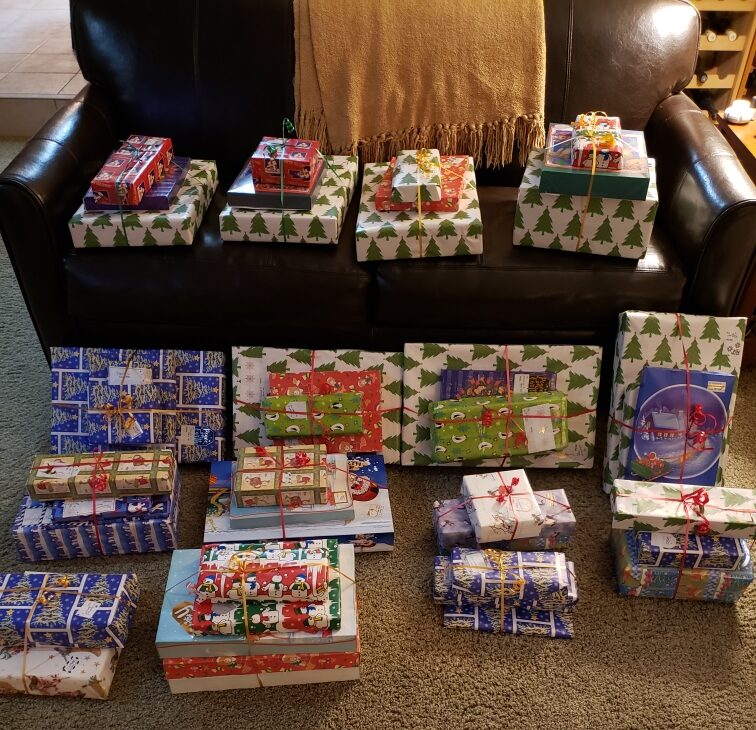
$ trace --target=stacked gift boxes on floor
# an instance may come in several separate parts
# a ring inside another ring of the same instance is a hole
[[[358,169],[356,157],[324,155],[319,152],[319,142],[310,140],[264,137],[251,157],[228,191],[227,204],[220,214],[220,230],[224,241],[252,241],[290,243],[337,244],[346,212],[354,192]]]
[[[658,204],[655,169],[655,161],[647,156],[643,132],[622,129],[619,118],[596,113],[580,114],[572,125],[550,124],[545,149],[530,152],[518,196],[513,237],[514,245],[632,258],[641,258],[647,249]]]
[[[165,551],[177,548],[180,486],[174,455],[166,450],[122,451],[36,456],[26,485],[28,494],[24,496],[12,527],[12,533],[21,561],[31,561]]]
[[[98,699],[107,699],[120,654],[126,643],[140,591],[138,580],[135,574],[106,574],[26,572],[0,574],[0,688],[2,692]]]
[[[107,160],[91,184],[80,207],[68,223],[74,248],[174,245],[191,245],[217,187],[217,170],[214,162],[174,156],[171,139],[132,134]]]
[[[452,504],[436,505],[435,513],[437,541],[445,554],[435,557],[433,589],[434,600],[444,607],[444,626],[472,629],[487,632],[569,638],[573,636],[572,612],[578,598],[574,566],[562,553],[545,550],[547,546],[562,546],[568,542],[575,524],[574,517],[563,493],[536,493],[532,491],[526,473],[522,470],[464,476],[460,500],[448,500]],[[459,517],[460,506],[467,512],[467,519]],[[449,516],[454,517],[451,525],[446,521]]]
[[[469,156],[441,156],[437,149],[402,150],[390,162],[366,164],[363,173],[361,199],[356,231],[357,260],[362,261],[393,259],[456,256],[480,254],[483,246],[482,225],[473,161]]]
[[[334,540],[207,544],[200,550],[179,550],[173,556],[156,639],[156,643],[172,693],[177,693],[351,680],[359,678],[359,650],[353,546],[339,544]]]

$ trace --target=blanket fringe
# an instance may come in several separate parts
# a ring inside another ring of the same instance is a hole
[[[298,110],[296,122],[297,132],[300,138],[319,140],[323,153],[359,155],[362,162],[385,162],[401,150],[427,147],[439,149],[441,154],[467,154],[473,157],[476,167],[481,165],[484,159],[489,167],[499,167],[512,162],[515,147],[517,147],[519,164],[525,166],[530,151],[545,144],[544,119],[539,115],[526,115],[477,124],[436,124],[423,127],[414,127],[392,133],[361,139],[342,149],[331,149],[328,139],[327,127],[323,113],[309,110]]]

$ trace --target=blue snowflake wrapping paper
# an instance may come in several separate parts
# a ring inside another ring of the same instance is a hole
[[[569,639],[574,637],[573,615],[552,610],[540,610],[523,607],[509,607],[503,612],[503,625],[501,610],[467,604],[463,605],[445,610],[443,616],[443,626],[449,628],[465,628],[488,633],[502,633],[516,635]]]
[[[28,572],[24,573],[0,573],[0,646],[23,646],[28,621],[28,647],[59,646],[86,648],[121,648],[125,646],[140,590],[136,574],[43,573]]]
[[[637,545],[637,557],[639,565],[680,567],[680,562],[685,551],[684,568],[714,568],[722,570],[737,570],[750,560],[747,540],[740,538],[732,538],[707,535],[689,534],[686,547],[686,535],[655,532],[637,532],[635,536]]]

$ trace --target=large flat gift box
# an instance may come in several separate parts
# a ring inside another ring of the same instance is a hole
[[[406,343],[405,347],[404,370],[404,392],[402,422],[402,465],[428,465],[451,466],[471,465],[491,467],[590,468],[593,464],[599,379],[601,370],[601,347],[579,345],[505,345]],[[435,462],[434,454],[432,403],[438,401],[441,391],[441,372],[445,370],[471,370],[547,372],[556,374],[556,390],[566,395],[567,444],[564,449],[538,454],[515,455],[466,461]]]
[[[743,353],[746,319],[735,317],[713,317],[697,315],[627,311],[619,316],[619,329],[614,353],[613,386],[611,395],[603,476],[604,489],[608,494],[615,479],[625,478],[631,455],[640,384],[645,365],[685,371],[686,365],[691,369],[726,373],[736,376],[723,433],[723,444],[715,486],[722,486],[722,474],[727,462],[730,435],[729,430],[735,407],[737,384]]]
[[[79,248],[191,245],[217,187],[218,181],[216,163],[211,161],[192,160],[184,180],[168,210],[152,211],[147,210],[111,211],[85,211],[83,203],[70,220],[68,225],[74,247]]]

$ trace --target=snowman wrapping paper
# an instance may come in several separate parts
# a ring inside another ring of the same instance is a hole
[[[594,456],[598,389],[601,368],[601,348],[596,346],[573,345],[495,345],[407,343],[404,352],[404,372],[401,465],[477,466],[559,468],[591,468]],[[490,458],[462,462],[458,460],[438,465],[433,459],[433,450],[431,404],[439,400],[441,389],[441,371],[452,370],[549,372],[556,374],[556,389],[567,396],[567,444],[563,450],[544,453]]]

